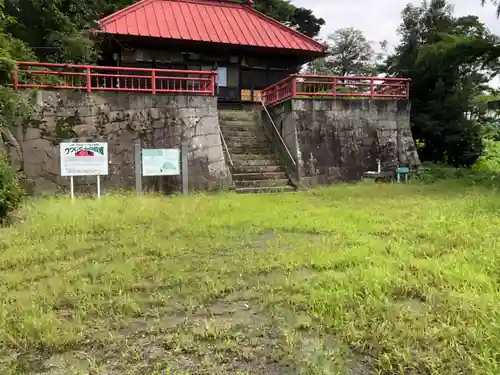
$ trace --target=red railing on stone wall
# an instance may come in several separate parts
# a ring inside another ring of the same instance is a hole
[[[358,97],[384,99],[409,99],[409,91],[410,79],[398,78],[368,77],[331,76],[313,75],[291,75],[283,80],[267,88],[262,91],[262,100],[266,106],[274,105],[292,98],[336,98],[334,97],[354,98]]]
[[[16,71],[13,78],[13,88],[75,89],[89,92],[94,91],[118,91],[158,93],[167,93],[215,96],[215,80],[216,72],[212,71],[178,70],[96,66],[84,65],[41,63],[36,62],[18,62]]]

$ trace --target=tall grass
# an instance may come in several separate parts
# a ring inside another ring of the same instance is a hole
[[[0,374],[161,374],[281,374],[500,374],[500,331],[499,252],[500,198],[495,191],[478,186],[464,186],[451,180],[429,185],[369,184],[332,187],[294,194],[245,196],[228,194],[166,198],[109,196],[96,200],[45,199],[28,204],[23,213],[24,220],[0,233]]]

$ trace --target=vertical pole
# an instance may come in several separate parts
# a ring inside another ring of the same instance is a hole
[[[160,193],[163,193],[163,180],[164,176],[159,176],[158,179],[158,189]]]
[[[151,76],[152,82],[152,94],[155,95],[156,93],[156,72],[153,68],[152,73],[152,78]]]
[[[214,73],[211,76],[211,96],[215,96],[215,78],[217,73],[216,72],[212,72]]]
[[[182,189],[182,193],[187,196],[189,188],[188,173],[188,146],[186,142],[182,142],[181,149],[181,169]]]
[[[97,175],[97,199],[100,199],[101,195],[101,190],[100,177],[101,176]]]
[[[87,92],[91,92],[91,69],[90,67],[86,67],[86,80],[87,78],[86,84],[86,88]]]
[[[13,88],[16,89],[18,88],[19,82],[19,72],[17,64],[16,63],[15,71],[14,69],[13,76]]]
[[[70,176],[70,191],[71,199],[74,200],[74,177],[72,176]]]
[[[296,87],[297,78],[295,74],[291,76],[291,98],[295,98],[297,94],[297,85]],[[281,100],[281,98],[278,99]]]
[[[141,144],[137,142],[134,146],[135,160],[135,181],[136,193],[138,194],[142,194],[142,167],[141,148]]]
[[[374,96],[374,78],[370,78],[370,97],[373,98]]]

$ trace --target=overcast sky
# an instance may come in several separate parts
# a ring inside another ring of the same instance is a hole
[[[405,5],[410,2],[417,4],[422,2],[418,0],[290,0],[294,5],[312,9],[315,15],[325,19],[326,24],[322,29],[320,37],[324,38],[335,30],[344,27],[353,27],[362,30],[365,34],[368,40],[376,42],[386,40],[392,48],[397,43],[399,38],[396,32],[400,22],[400,14]],[[500,19],[496,18],[495,7],[491,3],[482,8],[479,0],[449,0],[455,7],[455,14],[460,16],[469,14],[476,15],[496,34],[500,35]]]

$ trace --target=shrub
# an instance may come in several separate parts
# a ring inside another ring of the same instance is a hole
[[[500,173],[500,142],[490,139],[484,139],[483,141],[485,148],[483,154],[476,162],[472,167],[472,170],[476,172]]]
[[[21,202],[23,194],[23,191],[13,170],[6,156],[0,151],[0,222],[5,220],[10,212],[18,208]]]

